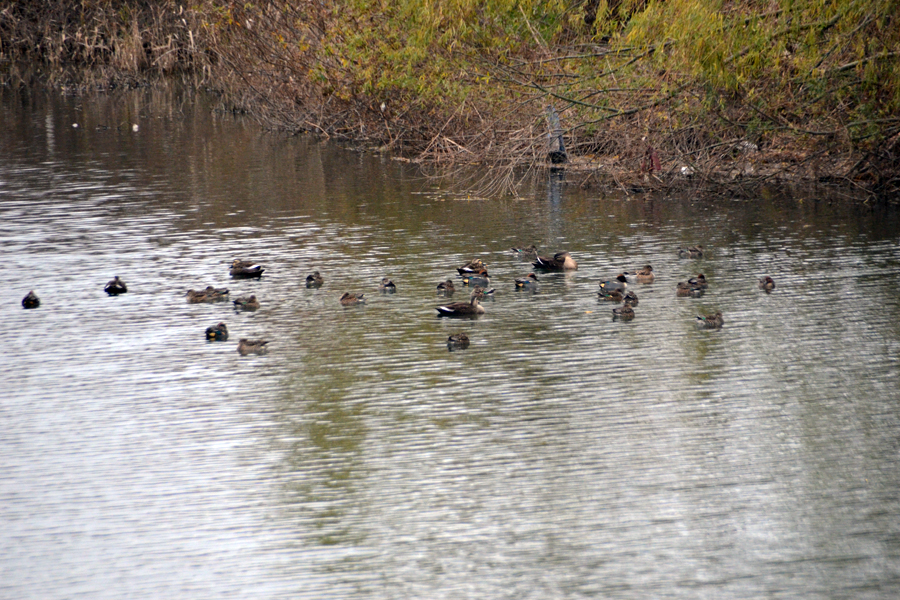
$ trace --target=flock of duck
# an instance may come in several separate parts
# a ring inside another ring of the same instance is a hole
[[[469,301],[448,303],[435,307],[440,317],[475,317],[486,312],[480,301],[495,291],[490,285],[490,278],[484,261],[476,258],[457,268],[463,284],[471,289]],[[651,264],[633,272],[623,272],[613,279],[599,282],[598,299],[621,304],[611,310],[615,320],[631,320],[635,318],[634,308],[640,303],[637,294],[628,288],[630,275],[635,282],[642,284],[653,283],[655,276]],[[513,252],[531,260],[534,269],[543,272],[577,271],[578,264],[567,251],[557,252],[552,257],[540,256],[535,245],[524,248],[512,248]],[[208,286],[202,290],[188,290],[186,294],[188,303],[211,303],[229,300],[229,289]],[[704,294],[709,284],[701,272],[687,281],[677,282],[675,294],[680,297],[698,297]],[[266,269],[256,262],[234,259],[228,273],[233,278],[260,278]],[[237,349],[241,355],[266,354],[268,341],[240,338]],[[720,329],[724,323],[722,312],[696,316],[696,325],[702,329]],[[236,310],[256,311],[261,305],[254,294],[232,300]],[[532,272],[515,280],[516,289],[537,291],[540,279]],[[226,341],[229,335],[226,324],[221,322],[206,329],[207,340]],[[127,285],[116,275],[103,289],[110,297],[128,292]],[[365,294],[346,292],[338,299],[341,305],[347,307],[366,303]],[[702,259],[705,247],[698,245],[678,249],[679,258]],[[447,342],[449,348],[467,348],[470,339],[464,332],[449,335]],[[448,279],[436,285],[438,294],[451,297],[457,290],[453,280]],[[306,276],[306,288],[320,288],[325,280],[318,270]],[[23,309],[34,309],[40,307],[40,300],[32,289],[22,300]],[[758,280],[758,287],[768,293],[775,289],[775,282],[769,275]],[[379,285],[379,291],[388,294],[396,292],[396,285],[386,276]]]

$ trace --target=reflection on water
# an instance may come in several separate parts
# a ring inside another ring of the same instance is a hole
[[[63,99],[43,92],[3,90],[1,109],[0,242],[6,261],[0,314],[8,332],[0,363],[11,389],[0,402],[0,525],[0,593],[3,597],[268,598],[847,597],[892,598],[900,588],[900,517],[898,443],[900,328],[900,220],[895,212],[765,197],[748,200],[603,196],[580,191],[554,176],[528,200],[468,200],[444,193],[384,156],[347,153],[326,144],[262,133],[252,124],[220,115],[208,98],[161,88],[114,97]],[[488,263],[495,294],[478,320],[438,319],[436,284],[453,277],[457,302],[469,298],[454,269],[475,256]],[[654,284],[631,286],[641,299],[633,322],[612,321],[611,302],[597,300],[597,282],[647,264],[658,274]],[[533,268],[508,249],[534,243],[545,253],[568,249],[579,262],[578,272],[544,274],[537,293],[515,291],[513,281]],[[231,303],[188,304],[183,294],[211,285],[261,299],[258,311],[235,311]],[[261,279],[230,280],[227,270],[234,257],[257,261],[267,268]],[[701,298],[675,298],[675,284],[702,271],[711,285]],[[269,339],[269,355],[241,357],[235,350],[238,338]],[[698,331],[693,316],[721,310],[722,330]],[[678,259],[676,248],[700,242],[710,250],[703,260]],[[129,293],[108,298],[102,287],[115,274],[128,283]],[[343,308],[337,300],[343,292],[367,293],[366,306]],[[207,343],[204,329],[223,320],[230,340]],[[461,331],[471,339],[469,348],[448,353],[447,336]],[[33,288],[42,306],[25,312],[19,302]],[[769,295],[756,288],[762,275],[771,275],[779,286]],[[305,277],[316,269],[326,278],[322,288],[306,288]],[[376,292],[382,276],[397,283],[395,295]]]

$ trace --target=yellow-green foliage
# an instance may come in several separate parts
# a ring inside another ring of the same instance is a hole
[[[678,80],[692,79],[719,92],[742,94],[755,101],[771,103],[825,100],[816,97],[831,89],[856,103],[865,103],[869,93],[879,95],[882,111],[895,112],[899,110],[900,83],[896,66],[900,56],[900,25],[896,0],[807,0],[760,2],[733,2],[698,0],[651,0],[620,29],[613,41],[616,47],[654,49],[652,64]]]
[[[324,51],[335,57],[348,76],[345,94],[368,93],[377,96],[386,92],[398,92],[423,103],[460,101],[474,89],[482,87],[491,80],[485,68],[488,63],[504,60],[539,38],[552,39],[557,32],[564,5],[558,0],[547,2],[536,0],[495,0],[487,2],[479,0],[383,0],[374,3],[356,0],[340,5],[340,16],[332,21],[323,38]]]

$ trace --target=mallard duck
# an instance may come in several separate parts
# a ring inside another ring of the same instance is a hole
[[[638,283],[646,284],[653,283],[655,276],[651,265],[646,265],[645,267],[637,271],[635,275],[635,278]]]
[[[468,317],[475,316],[485,313],[484,309],[480,304],[480,300],[484,298],[482,293],[473,294],[469,302],[457,302],[442,306],[436,308],[440,316],[463,316]]]
[[[678,248],[678,256],[681,258],[690,258],[695,259],[703,257],[704,247],[703,245],[698,245],[685,248]]]
[[[211,340],[224,341],[228,339],[228,333],[226,323],[221,322],[216,325],[208,327],[206,330],[206,339]]]
[[[266,347],[269,341],[259,340],[249,340],[244,338],[240,338],[237,350],[243,357],[249,354],[266,354],[268,350]]]
[[[455,349],[464,349],[469,347],[470,343],[469,337],[464,333],[460,333],[452,334],[448,337],[447,341],[448,349],[452,350]]]
[[[21,303],[22,303],[23,308],[28,309],[38,308],[40,305],[40,301],[37,295],[36,295],[32,289],[23,299]]]
[[[468,285],[487,287],[490,285],[490,279],[488,276],[487,271],[482,271],[478,273],[467,273],[462,276],[463,284]]]
[[[724,322],[721,311],[714,314],[697,316],[696,321],[697,326],[702,329],[717,329],[722,327]]]
[[[306,288],[318,288],[325,282],[318,269],[311,274],[306,277]]]
[[[224,301],[228,299],[229,291],[227,288],[215,288],[210,285],[205,288],[204,292],[209,299],[209,301],[215,302],[218,301]]]
[[[344,306],[351,306],[359,304],[365,304],[365,299],[364,294],[358,294],[345,292],[340,298],[340,303]]]
[[[475,259],[471,260],[461,267],[457,268],[458,273],[461,275],[476,273],[483,273],[487,275],[486,266],[481,259]]]
[[[125,283],[116,275],[113,280],[110,281],[105,285],[104,290],[107,294],[112,295],[118,295],[124,293],[128,291]]]
[[[766,276],[758,280],[758,284],[759,288],[767,292],[769,292],[775,289],[775,283],[771,276]]]
[[[534,273],[529,273],[527,276],[515,279],[515,285],[517,289],[521,289],[536,290],[539,286],[539,281],[537,277]]]
[[[676,286],[676,296],[681,297],[698,297],[704,294],[704,290],[701,288],[693,285],[688,282],[678,282]]]
[[[512,251],[524,257],[532,260],[536,260],[538,256],[538,250],[534,244],[524,248],[511,248]]]
[[[633,307],[638,306],[639,300],[636,294],[632,291],[628,291],[624,297],[624,303],[629,306]]]
[[[622,290],[618,289],[608,290],[601,288],[598,292],[598,298],[601,300],[606,300],[616,302],[621,302],[625,299]]]
[[[249,278],[261,276],[265,269],[260,265],[251,261],[244,261],[236,258],[233,262],[229,272],[232,278]]]
[[[614,290],[618,290],[624,293],[629,283],[626,276],[631,273],[625,272],[620,274],[614,279],[600,282],[599,286],[601,291],[605,291],[610,292]]]
[[[437,285],[437,292],[448,296],[453,294],[455,291],[455,286],[452,280],[449,279],[443,282],[442,282]]]
[[[635,313],[632,307],[626,304],[621,307],[617,307],[612,310],[614,319],[625,320],[629,320],[634,319]]]
[[[706,279],[704,274],[701,273],[691,278],[688,281],[689,284],[694,287],[699,289],[706,290],[708,287],[708,283]]]
[[[257,310],[261,306],[255,295],[251,295],[248,297],[239,297],[233,301],[233,303],[237,309],[253,311]]]
[[[532,263],[535,268],[548,271],[556,271],[577,270],[577,263],[567,251],[557,252],[552,258],[538,256],[536,260]]]
[[[392,293],[396,292],[396,287],[394,283],[390,279],[386,277],[382,279],[379,289],[382,293]]]

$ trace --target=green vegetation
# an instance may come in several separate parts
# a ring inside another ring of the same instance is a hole
[[[252,113],[271,125],[390,148],[397,154],[425,161],[489,164],[484,185],[492,192],[514,190],[516,168],[544,166],[546,159],[545,107],[550,104],[560,113],[572,159],[569,169],[583,171],[585,183],[610,174],[619,185],[663,186],[691,181],[756,183],[772,180],[842,180],[883,195],[895,195],[900,187],[900,25],[894,0],[742,0],[738,1],[662,0],[348,0],[251,2],[200,0],[186,6],[175,0],[53,0],[46,5],[0,0],[0,59],[6,60],[5,79],[12,79],[12,64],[23,59],[44,65],[59,78],[99,67],[110,82],[148,73],[189,72],[223,93],[234,107]]]

